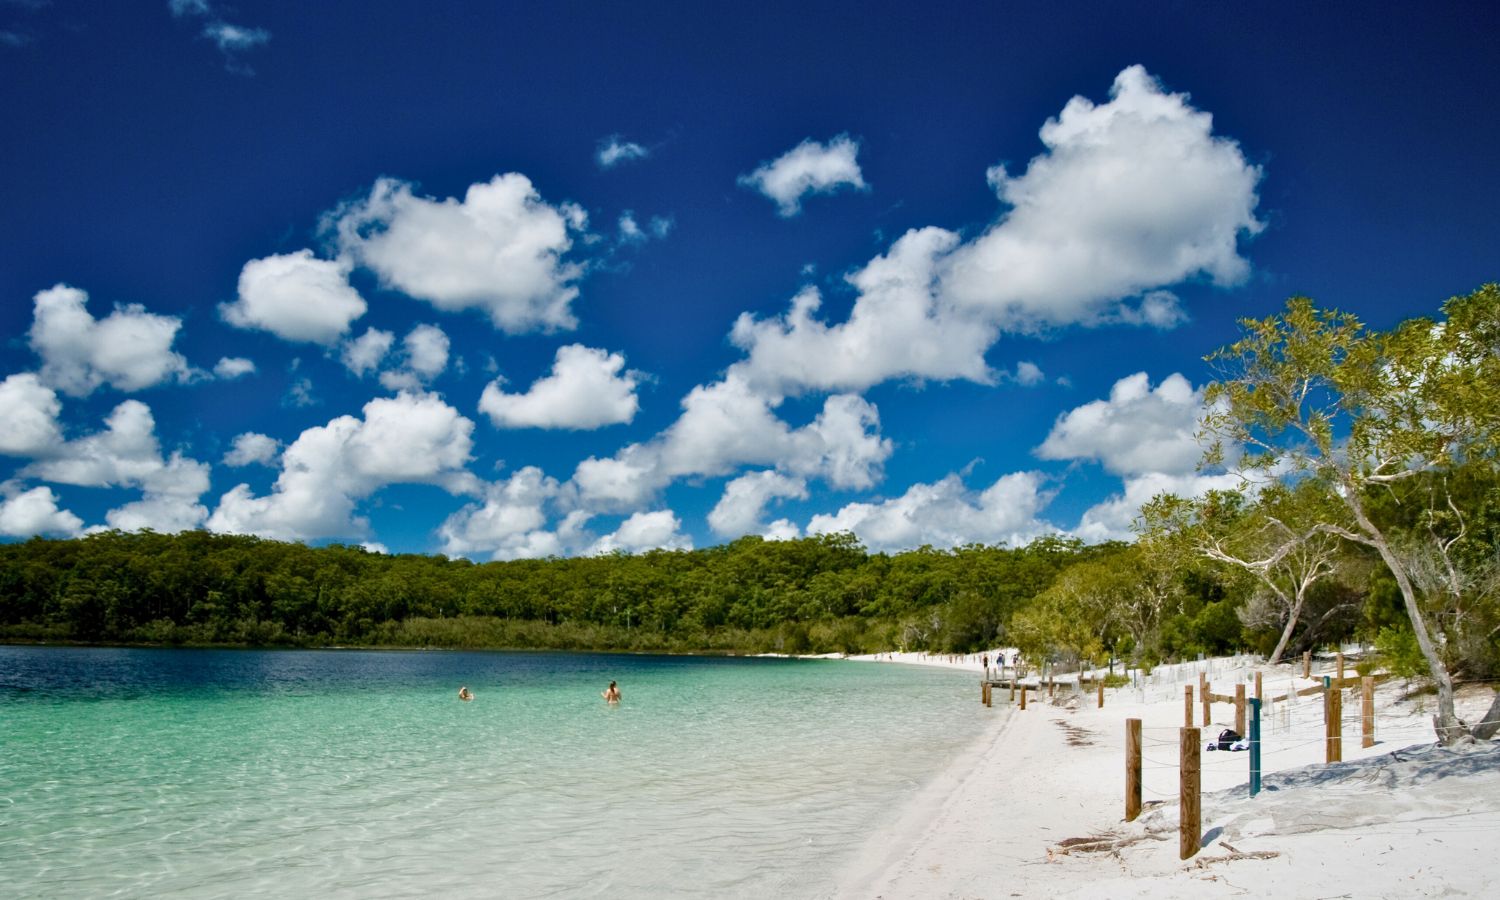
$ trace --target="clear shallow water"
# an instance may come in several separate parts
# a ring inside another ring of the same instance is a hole
[[[0,894],[20,896],[226,896],[233,895],[593,897],[816,897],[832,892],[834,871],[901,803],[947,764],[983,728],[969,674],[836,661],[458,652],[152,650],[0,647]],[[624,703],[612,709],[599,696],[609,679],[619,680]],[[460,683],[475,691],[471,704],[455,698]]]

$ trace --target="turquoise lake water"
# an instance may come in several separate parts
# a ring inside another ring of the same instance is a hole
[[[840,864],[979,734],[984,722],[972,674],[844,661],[518,653],[172,650],[0,647],[0,894],[8,896],[169,896],[818,897],[831,893]],[[619,681],[624,702],[610,708],[599,695],[611,678]],[[456,699],[461,683],[475,692],[473,703]]]

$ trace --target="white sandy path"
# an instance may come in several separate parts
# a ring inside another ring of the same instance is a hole
[[[1430,724],[1416,703],[1397,701],[1400,686],[1387,683],[1376,697],[1380,743],[1366,750],[1346,727],[1345,765],[1332,769],[1322,767],[1321,699],[1311,696],[1265,722],[1263,766],[1268,790],[1248,798],[1246,753],[1202,753],[1205,848],[1194,860],[1179,862],[1176,829],[1178,730],[1184,716],[1180,686],[1147,689],[1146,703],[1135,690],[1109,691],[1102,711],[1089,696],[1071,708],[1033,701],[1024,713],[1009,706],[1000,690],[993,710],[980,707],[975,685],[975,713],[995,720],[974,748],[874,835],[840,880],[839,898],[1152,897],[1275,895],[1282,897],[1397,897],[1489,895],[1500,873],[1493,859],[1500,835],[1500,747],[1492,743],[1467,756],[1438,751],[1389,755],[1407,744],[1432,746]],[[1163,801],[1135,823],[1123,823],[1123,721],[1134,716],[1145,722],[1145,799]],[[1112,853],[1056,852],[1063,839],[1110,834],[1133,842]],[[1309,684],[1284,666],[1263,670],[1267,694]],[[1476,715],[1489,703],[1489,691],[1481,688],[1466,695],[1460,711]],[[1233,706],[1215,704],[1215,724],[1204,730],[1204,740],[1232,722]],[[1214,693],[1233,693],[1224,661],[1216,661]],[[1225,842],[1241,854],[1272,853],[1273,859],[1231,858]],[[1358,715],[1358,701],[1346,693],[1345,716]],[[1231,672],[1248,682],[1251,668]],[[967,660],[939,662],[969,668]]]

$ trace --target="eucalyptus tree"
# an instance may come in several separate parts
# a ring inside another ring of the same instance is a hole
[[[1206,461],[1217,462],[1228,444],[1246,449],[1242,467],[1283,477],[1320,479],[1340,501],[1347,519],[1320,523],[1318,529],[1372,549],[1390,571],[1438,694],[1437,735],[1445,744],[1464,740],[1471,732],[1455,713],[1453,678],[1438,646],[1445,637],[1426,616],[1411,564],[1388,529],[1370,515],[1370,494],[1430,473],[1440,473],[1462,465],[1495,466],[1500,437],[1500,286],[1492,284],[1443,304],[1443,320],[1411,319],[1386,332],[1368,329],[1352,315],[1318,308],[1306,297],[1293,297],[1280,315],[1241,321],[1244,337],[1209,357],[1219,377],[1205,392],[1207,430],[1217,439]]]
[[[1263,485],[1251,496],[1235,491],[1214,491],[1191,501],[1168,494],[1159,495],[1142,509],[1140,526],[1145,533],[1160,536],[1175,534],[1203,557],[1250,575],[1260,588],[1259,599],[1243,609],[1241,617],[1247,626],[1270,624],[1281,631],[1268,662],[1279,663],[1299,623],[1309,594],[1317,583],[1336,574],[1343,539],[1320,528],[1324,523],[1338,520],[1338,502],[1317,479],[1304,479],[1291,483],[1276,481]]]

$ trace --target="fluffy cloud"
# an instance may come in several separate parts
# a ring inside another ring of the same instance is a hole
[[[1204,411],[1202,393],[1179,374],[1170,375],[1153,389],[1144,371],[1121,379],[1113,385],[1108,399],[1090,402],[1061,415],[1036,453],[1042,459],[1099,461],[1111,473],[1125,476],[1152,473],[1184,475],[1194,472],[1205,451],[1196,438]]]
[[[590,556],[620,551],[635,553],[653,549],[690,550],[693,545],[690,537],[681,533],[681,522],[671,510],[665,509],[649,512],[637,512],[622,522],[615,532],[602,537],[589,549]]]
[[[367,303],[348,282],[350,267],[348,261],[316,259],[310,250],[304,249],[291,254],[275,255],[245,263],[239,278],[237,301],[220,306],[220,314],[226,322],[240,328],[266,330],[287,341],[303,341],[326,345],[333,345],[367,309]]]
[[[403,339],[403,364],[401,368],[382,373],[380,379],[383,386],[390,390],[417,390],[447,369],[450,341],[446,334],[436,325],[418,324]]]
[[[469,504],[448,517],[439,529],[444,553],[450,556],[470,556],[482,554],[502,559],[555,555],[562,555],[565,549],[558,535],[547,532],[544,527],[547,521],[545,506],[559,494],[559,483],[535,467],[526,467],[512,474],[511,478],[486,486],[483,504]]]
[[[18,482],[8,481],[0,484],[0,534],[9,537],[30,537],[35,535],[78,536],[82,527],[82,520],[71,512],[59,509],[57,496],[48,487],[38,487],[22,491]]]
[[[394,342],[394,333],[373,328],[368,328],[361,337],[345,341],[341,349],[341,359],[346,368],[358,377],[377,369],[385,359]]]
[[[1019,361],[1014,374],[1010,376],[1013,381],[1024,386],[1033,386],[1042,382],[1045,376],[1041,368],[1034,363],[1027,361]]]
[[[609,169],[621,163],[647,158],[650,154],[649,150],[640,144],[623,140],[619,135],[614,135],[600,141],[596,154],[596,161],[600,168]]]
[[[1185,497],[1197,497],[1210,490],[1238,488],[1242,478],[1237,472],[1201,473],[1197,471],[1204,449],[1196,437],[1205,411],[1202,390],[1196,390],[1182,375],[1173,373],[1153,389],[1144,371],[1118,380],[1112,387],[1108,398],[1087,403],[1060,415],[1036,454],[1047,459],[1098,461],[1106,470],[1122,477],[1122,491],[1085,511],[1074,533],[1088,541],[1132,539],[1131,527],[1142,505],[1163,491]],[[1229,447],[1225,450],[1231,464],[1238,453],[1238,447]]]
[[[223,464],[233,467],[241,467],[253,464],[272,465],[281,449],[280,442],[266,435],[253,432],[247,432],[236,436],[233,441],[231,450],[223,457]]]
[[[780,216],[790,217],[800,212],[801,197],[806,194],[826,194],[846,185],[856,189],[867,189],[856,159],[860,144],[846,135],[839,135],[825,144],[808,139],[776,159],[760,166],[749,174],[740,176],[740,185],[754,189],[776,202]]]
[[[105,383],[124,392],[136,391],[173,379],[183,380],[190,374],[185,358],[170,350],[182,320],[149,313],[140,304],[118,305],[110,315],[97,321],[86,309],[87,293],[62,283],[34,295],[34,320],[29,333],[30,345],[43,361],[40,380],[73,396],[86,396]]]
[[[256,365],[252,360],[236,357],[222,357],[216,364],[214,368],[214,374],[221,379],[232,380],[256,372]]]
[[[0,431],[0,453],[15,456],[37,456],[49,453],[63,442],[57,419],[62,407],[54,390],[41,383],[36,375],[29,373],[10,375],[0,385],[0,421],[5,425]]]
[[[970,543],[1009,543],[1016,546],[1056,529],[1036,517],[1050,500],[1050,494],[1043,489],[1043,476],[1032,471],[1007,474],[979,494],[968,489],[957,473],[933,484],[915,484],[900,497],[878,503],[851,503],[834,514],[815,516],[808,525],[808,534],[852,532],[871,550],[900,551],[928,544],[943,548]]]
[[[805,499],[808,495],[805,479],[787,476],[769,469],[745,474],[728,482],[721,498],[708,516],[709,526],[720,536],[735,537],[757,531],[766,506],[772,499]],[[789,524],[784,520],[778,520],[778,525]]]
[[[677,478],[696,476],[718,477],[747,465],[772,466],[796,477],[818,477],[839,488],[865,489],[877,482],[892,448],[890,441],[880,437],[878,410],[860,397],[844,394],[828,397],[815,421],[795,430],[774,414],[772,402],[750,388],[744,380],[732,374],[723,381],[694,388],[682,402],[683,412],[679,419],[651,441],[627,446],[611,459],[589,458],[578,465],[572,480],[581,503],[589,509],[636,508]]]
[[[110,528],[128,531],[149,529],[165,533],[173,533],[200,528],[209,512],[198,500],[210,487],[209,466],[174,454],[157,474],[144,481],[142,498],[106,512],[106,521]]]
[[[989,170],[989,181],[1010,210],[981,236],[955,251],[942,278],[941,293],[957,307],[979,311],[1008,331],[1026,331],[1099,320],[1110,313],[1113,302],[1201,274],[1224,286],[1242,281],[1249,267],[1236,250],[1240,234],[1256,234],[1263,226],[1254,216],[1260,170],[1246,161],[1235,141],[1213,135],[1211,116],[1190,106],[1185,95],[1167,93],[1141,66],[1122,70],[1111,88],[1111,101],[1101,106],[1077,96],[1040,130],[1047,152],[1032,159],[1023,175],[1011,176],[1001,166]],[[1142,316],[1163,315],[1148,306]]]
[[[941,309],[931,290],[937,266],[957,244],[958,236],[941,228],[913,230],[897,241],[888,252],[845,279],[860,292],[847,322],[832,326],[814,318],[822,299],[815,288],[804,289],[793,301],[789,314],[774,320],[757,320],[747,313],[738,317],[730,339],[748,355],[733,369],[760,390],[775,394],[817,390],[861,390],[890,378],[966,379],[988,384],[994,380],[983,355],[996,336],[994,327]]]
[[[1007,211],[982,234],[964,243],[956,233],[935,226],[911,231],[847,280],[858,292],[847,322],[829,323],[816,317],[823,298],[811,287],[798,294],[785,317],[761,321],[743,314],[730,337],[748,356],[738,367],[743,377],[769,393],[798,393],[808,390],[861,390],[887,379],[965,379],[988,385],[996,379],[983,356],[1002,332],[1026,333],[1071,325],[1125,324],[1168,329],[1187,320],[1176,295],[1160,288],[1205,275],[1222,286],[1242,280],[1248,267],[1236,250],[1239,238],[1262,228],[1254,216],[1260,170],[1247,162],[1235,142],[1212,134],[1212,117],[1191,107],[1183,95],[1166,93],[1142,68],[1132,66],[1117,77],[1110,102],[1100,106],[1076,97],[1041,132],[1048,151],[1031,160],[1024,174],[1012,177],[999,167],[988,173]]]
[[[590,429],[631,421],[640,406],[635,392],[639,379],[636,373],[624,370],[625,361],[622,355],[575,344],[558,348],[550,374],[537,380],[525,394],[507,394],[502,391],[499,380],[486,385],[478,406],[498,428],[532,427],[541,428]]]
[[[1077,536],[1091,543],[1113,540],[1129,541],[1135,537],[1132,527],[1142,506],[1164,491],[1187,499],[1201,496],[1212,490],[1232,490],[1241,486],[1241,476],[1235,472],[1212,475],[1149,473],[1125,478],[1122,492],[1114,495],[1085,511],[1074,531]]]
[[[1129,325],[1143,325],[1161,330],[1169,330],[1188,321],[1187,313],[1182,308],[1180,299],[1170,291],[1158,290],[1144,294],[1137,303],[1122,302],[1112,311],[1104,314],[1100,322],[1106,324],[1114,322]]]
[[[406,357],[406,364],[409,369],[426,379],[434,378],[446,369],[449,357],[450,341],[446,334],[437,325],[419,324],[408,333],[403,340]]]
[[[303,432],[281,455],[282,469],[270,495],[258,497],[243,483],[224,495],[207,523],[209,530],[296,540],[362,534],[369,523],[352,517],[356,501],[391,483],[431,483],[456,493],[479,491],[478,481],[464,468],[471,455],[473,424],[435,395],[402,393],[393,398],[374,398],[363,407],[363,419],[345,415]]]
[[[74,486],[141,488],[142,498],[105,514],[110,527],[131,530],[147,528],[170,533],[199,527],[208,513],[197,501],[209,487],[209,466],[176,453],[164,458],[155,433],[155,422],[149,406],[131,399],[118,405],[105,421],[105,430],[59,445],[46,456],[21,469],[20,475]]]
[[[509,333],[574,328],[577,323],[570,308],[583,267],[562,259],[572,246],[572,233],[585,229],[588,216],[573,203],[553,206],[543,201],[527,176],[511,172],[469,187],[464,198],[431,199],[414,195],[411,184],[388,178],[377,180],[368,197],[345,205],[325,218],[325,227],[333,232],[343,253],[374,271],[384,284],[447,311],[484,310],[496,327]]]

